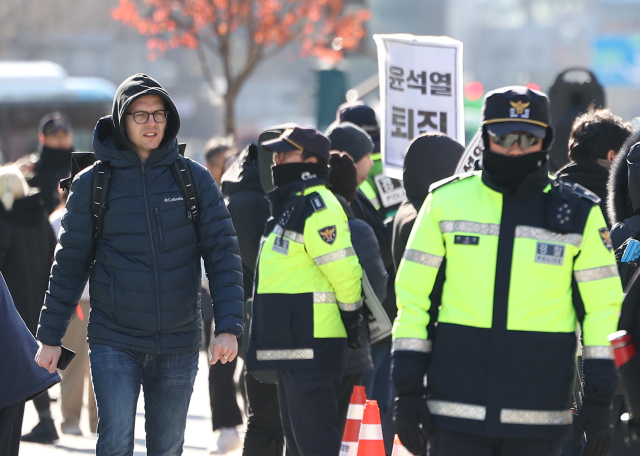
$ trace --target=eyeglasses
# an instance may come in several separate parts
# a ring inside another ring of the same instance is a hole
[[[152,112],[141,111],[130,113],[125,113],[132,116],[135,123],[140,124],[144,124],[148,122],[150,116],[152,116],[156,123],[162,123],[166,122],[169,112],[166,110],[160,110]]]
[[[538,144],[541,139],[537,137],[530,133],[525,132],[521,133],[510,133],[505,135],[499,136],[492,136],[493,142],[498,145],[505,148],[510,148],[514,143],[518,142],[522,149],[527,149],[534,146]]]

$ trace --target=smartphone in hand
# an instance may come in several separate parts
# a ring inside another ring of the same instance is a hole
[[[58,359],[57,369],[62,370],[66,369],[66,368],[74,357],[75,357],[76,353],[73,351],[63,346],[61,346],[61,354],[59,360]]]

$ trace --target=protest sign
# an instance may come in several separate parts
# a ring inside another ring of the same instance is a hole
[[[442,132],[464,145],[464,125],[462,75],[462,42],[447,37],[417,36],[406,34],[373,35],[377,45],[382,113],[381,151],[385,175],[391,177],[401,179],[404,159],[408,146],[415,137],[427,132]]]

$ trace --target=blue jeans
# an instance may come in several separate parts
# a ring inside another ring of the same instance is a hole
[[[198,367],[199,351],[166,355],[151,355],[100,344],[90,344],[89,350],[91,374],[98,411],[98,439],[96,449],[96,456],[132,456],[134,449],[134,429],[137,404],[141,385],[144,393],[145,413],[146,448],[148,456],[174,456],[182,454],[188,408]]]

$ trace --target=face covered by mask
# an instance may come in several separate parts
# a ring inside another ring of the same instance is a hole
[[[490,151],[486,149],[483,152],[483,169],[487,171],[496,184],[508,188],[513,194],[517,191],[519,187],[528,175],[538,170],[547,164],[547,151],[534,152],[522,155],[514,156],[510,156]]]
[[[40,160],[42,169],[49,169],[70,168],[71,164],[71,155],[73,151],[73,148],[65,149],[55,149],[43,145]]]

